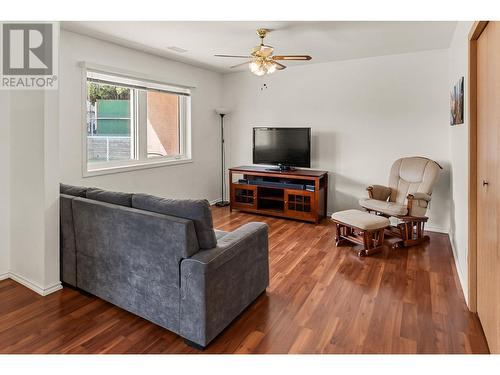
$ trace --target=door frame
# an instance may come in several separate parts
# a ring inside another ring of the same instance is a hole
[[[472,26],[469,35],[468,58],[468,75],[469,93],[468,97],[469,105],[469,188],[468,200],[469,216],[468,261],[468,300],[469,310],[473,312],[477,312],[477,40],[487,25],[489,21],[476,21]]]

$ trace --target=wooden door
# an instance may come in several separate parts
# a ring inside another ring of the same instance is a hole
[[[477,310],[491,353],[500,353],[500,322],[499,318],[500,304],[499,250],[500,212],[500,164],[499,160],[500,134],[500,22],[490,22],[479,37],[477,43],[477,193]]]

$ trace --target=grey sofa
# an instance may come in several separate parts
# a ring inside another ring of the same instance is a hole
[[[230,233],[214,230],[208,200],[177,200],[165,199],[143,194],[130,194],[106,191],[98,189],[61,185],[60,205],[61,215],[61,278],[64,283],[90,293],[178,334],[195,346],[205,347],[266,289],[269,283],[268,258],[268,229],[266,224],[253,222],[244,225]]]

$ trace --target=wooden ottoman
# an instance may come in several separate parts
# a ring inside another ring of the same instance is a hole
[[[332,214],[331,218],[335,225],[335,237],[337,246],[343,239],[353,243],[363,245],[363,249],[358,252],[358,256],[370,255],[381,251],[384,239],[384,231],[390,224],[389,219],[385,217],[354,209],[341,211]]]

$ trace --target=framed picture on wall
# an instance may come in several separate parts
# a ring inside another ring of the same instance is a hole
[[[465,123],[464,122],[464,77],[461,77],[455,84],[452,89],[450,93],[450,122],[451,126]]]

